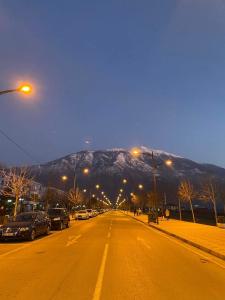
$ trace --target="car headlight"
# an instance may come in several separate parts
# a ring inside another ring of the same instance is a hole
[[[29,227],[22,227],[18,230],[20,230],[20,232],[28,231],[29,229]]]
[[[52,219],[55,221],[61,220],[60,219],[60,217],[57,217]]]

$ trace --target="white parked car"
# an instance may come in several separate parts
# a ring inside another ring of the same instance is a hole
[[[89,212],[88,214],[87,210],[82,210],[78,211],[77,215],[77,219],[80,220],[84,220],[89,219]]]
[[[91,209],[87,209],[88,215],[89,213],[89,218],[95,217],[94,216],[94,211]]]
[[[98,214],[97,210],[93,210],[93,216],[97,216]]]

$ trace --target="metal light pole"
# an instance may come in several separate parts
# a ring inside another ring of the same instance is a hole
[[[161,163],[157,163],[154,156],[154,152],[152,150],[151,156],[153,164],[153,182],[154,200],[154,205],[156,212],[156,221],[157,225],[159,223],[158,218],[158,202],[157,185],[156,172],[159,165],[165,164],[169,167],[171,167],[173,163],[172,160],[169,159],[165,161],[161,160],[163,161]],[[138,148],[132,148],[130,154],[137,158],[142,154],[142,150]]]

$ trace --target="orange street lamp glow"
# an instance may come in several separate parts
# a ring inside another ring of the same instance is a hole
[[[165,164],[168,166],[172,166],[173,163],[172,160],[169,159],[165,161]]]
[[[65,181],[69,178],[65,175],[64,175],[60,178],[64,181]]]
[[[30,94],[32,90],[32,89],[31,85],[25,84],[23,85],[21,85],[18,89],[18,91],[22,92],[26,94]]]
[[[83,171],[83,172],[85,175],[89,174],[89,169],[87,168],[86,167]]]
[[[130,152],[132,156],[137,157],[139,157],[141,153],[141,150],[139,148],[135,147],[136,148],[132,148]]]

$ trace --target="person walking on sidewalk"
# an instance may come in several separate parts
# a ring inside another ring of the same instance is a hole
[[[169,220],[170,214],[170,210],[168,209],[166,209],[165,214],[167,220]]]
[[[136,207],[134,209],[134,216],[136,216],[137,212]]]

